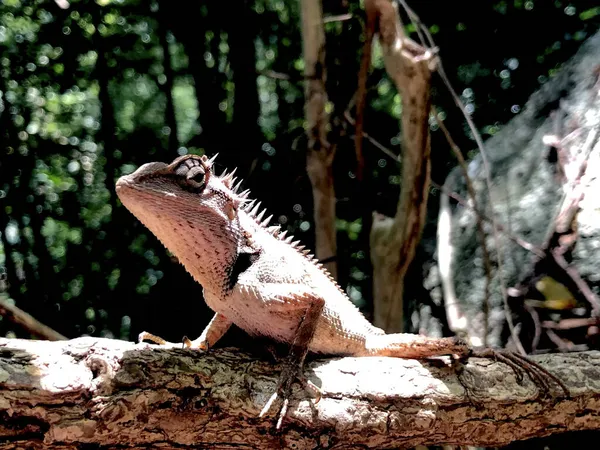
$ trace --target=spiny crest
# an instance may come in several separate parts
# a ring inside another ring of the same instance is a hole
[[[287,236],[287,230],[282,231],[280,225],[268,226],[273,216],[269,215],[264,221],[263,218],[267,212],[265,208],[261,210],[261,201],[251,200],[243,207],[243,211],[253,218],[257,224],[263,228],[276,238],[297,251],[322,271],[337,288],[341,294],[347,295],[338,284],[337,282],[326,269],[322,263],[312,254],[309,249],[305,249],[305,245],[302,245],[300,240],[294,240],[292,235]]]
[[[234,186],[236,179],[234,176],[236,168],[229,173],[224,172],[219,178],[226,187],[232,191],[240,205],[240,209],[254,219],[256,223],[274,237],[297,251],[322,271],[337,288],[341,293],[345,295],[345,293],[319,260],[307,249],[302,245],[300,240],[295,241],[292,235],[287,236],[287,230],[282,231],[280,225],[276,225],[268,226],[274,215],[270,215],[265,219],[263,219],[267,212],[266,208],[261,209],[261,202],[254,199],[249,199],[250,190],[245,190],[238,194],[238,191],[242,184],[243,180],[238,181]],[[208,160],[204,156],[203,159],[208,167],[212,167],[217,155]]]
[[[237,168],[235,168],[229,173],[225,170],[219,177],[223,184],[229,189],[233,190],[236,188],[232,188],[233,184],[234,183],[236,179],[234,176],[235,172],[236,172]]]
[[[234,168],[231,172],[227,173],[226,169],[219,177],[220,181],[222,182],[225,187],[231,191],[231,196],[234,202],[238,206],[243,206],[249,202],[248,197],[250,190],[245,190],[241,192],[238,192],[244,180],[239,180],[234,175],[237,169],[238,168]],[[210,160],[213,161],[214,157]]]
[[[202,155],[200,158],[203,163],[204,163],[206,167],[210,169],[214,165],[214,161],[215,161],[218,155],[218,153],[217,152],[214,156],[209,159],[206,155]],[[193,157],[193,155],[189,155],[191,156],[185,156],[188,157]]]

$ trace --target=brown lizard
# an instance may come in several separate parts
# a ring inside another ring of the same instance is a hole
[[[307,352],[326,355],[347,356],[383,356],[418,359],[446,355],[462,358],[477,356],[499,359],[509,365],[521,377],[525,372],[547,390],[551,379],[570,395],[562,382],[532,361],[516,354],[488,349],[475,350],[458,338],[434,338],[411,334],[386,334],[367,320],[317,260],[301,245],[277,226],[269,226],[271,217],[264,219],[265,212],[256,201],[249,201],[249,191],[239,192],[240,181],[235,187],[233,173],[216,176],[213,168],[214,158],[209,160],[206,156],[184,155],[167,164],[159,162],[145,163],[133,173],[122,177],[116,182],[116,190],[124,206],[133,214],[174,254],[203,289],[205,301],[215,314],[200,336],[192,341],[184,337],[185,346],[203,351],[213,346],[233,324],[253,336],[263,336],[290,345],[289,357],[283,367],[277,388],[260,413],[261,418],[267,413],[278,396],[283,398],[277,424],[278,430],[286,414],[292,382],[296,379],[320,398],[320,390],[303,376],[303,366]],[[147,339],[163,345],[175,345],[149,333],[140,333],[140,341]]]

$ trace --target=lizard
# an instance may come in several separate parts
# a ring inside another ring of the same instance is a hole
[[[264,417],[277,399],[281,399],[276,428],[280,428],[288,409],[292,383],[296,380],[319,401],[322,394],[318,387],[306,379],[302,372],[307,353],[334,356],[378,356],[417,359],[446,356],[464,359],[473,356],[492,358],[508,364],[520,378],[526,373],[547,390],[551,379],[569,395],[567,388],[559,379],[533,361],[519,354],[486,348],[476,350],[458,337],[431,337],[408,333],[389,334],[371,324],[314,255],[278,225],[270,225],[273,216],[265,218],[266,210],[261,208],[261,203],[250,199],[250,190],[240,191],[241,183],[234,176],[236,170],[216,175],[214,169],[216,155],[210,159],[205,155],[188,154],[175,158],[171,163],[149,162],[117,180],[115,188],[121,203],[177,258],[194,280],[202,286],[204,299],[214,315],[198,338],[193,340],[183,337],[183,345],[201,352],[209,350],[234,324],[252,336],[265,337],[289,346],[288,356],[284,360],[276,388],[258,415]],[[146,340],[166,346],[176,345],[145,331],[138,336],[139,343]]]

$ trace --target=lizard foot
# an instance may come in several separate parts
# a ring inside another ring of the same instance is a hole
[[[528,375],[547,395],[551,390],[552,381],[561,388],[566,397],[570,397],[570,392],[566,385],[561,380],[546,369],[531,359],[514,352],[497,350],[488,348],[471,350],[470,356],[492,359],[496,361],[501,362],[509,366],[515,374],[519,383],[523,380],[524,375]]]
[[[167,341],[160,337],[144,331],[138,335],[138,344],[146,340],[153,342],[156,344],[169,348],[191,348],[194,346],[192,341],[186,336],[183,337],[181,343],[175,343]],[[198,344],[197,348],[201,350],[208,350],[207,346],[205,347]]]
[[[280,429],[284,418],[286,416],[289,405],[289,399],[291,395],[291,388],[292,384],[295,379],[299,381],[306,391],[310,391],[316,398],[315,404],[320,401],[322,394],[320,388],[310,381],[306,379],[302,372],[302,367],[289,357],[284,364],[278,383],[274,392],[264,406],[259,415],[259,418],[263,418],[271,408],[278,397],[282,397],[282,405],[278,413],[278,418],[276,428],[278,431]]]

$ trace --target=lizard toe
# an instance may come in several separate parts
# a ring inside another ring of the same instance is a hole
[[[297,380],[304,388],[314,394],[320,401],[321,395],[321,390],[313,383],[306,379],[302,372],[302,368],[292,357],[285,361],[275,390],[260,412],[259,417],[264,417],[278,398],[282,398],[282,404],[277,413],[278,418],[277,422],[276,429],[279,430],[286,415],[289,407],[289,402],[291,395],[293,382]]]
[[[278,392],[276,390],[271,396],[264,406],[259,414],[259,418],[263,418],[266,414],[271,408],[278,396]]]
[[[541,389],[544,394],[549,394],[551,390],[551,386],[552,382],[562,390],[566,397],[570,397],[570,391],[562,381],[543,367],[531,359],[516,353],[508,351],[485,348],[483,349],[473,350],[470,356],[492,359],[505,364],[511,368],[515,374],[517,382],[521,383],[525,374]]]
[[[299,380],[302,384],[305,390],[310,392],[315,398],[315,404],[316,404],[321,400],[322,396],[322,390],[317,386],[301,374],[299,376]]]
[[[166,341],[162,338],[145,331],[142,331],[138,336],[138,343],[141,343],[146,340],[152,342],[156,344],[161,345],[167,344],[167,341]]]
[[[296,377],[296,373],[292,368],[291,364],[287,363],[284,366],[277,385],[275,391],[261,412],[261,418],[269,410],[278,397],[282,398],[283,403],[278,413],[279,416],[276,429],[280,429],[284,415],[286,414],[289,403],[289,399],[291,392],[292,383]]]

